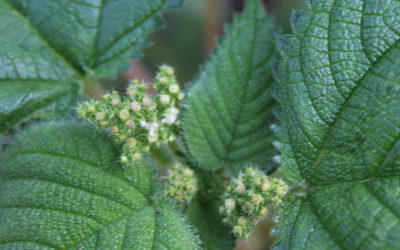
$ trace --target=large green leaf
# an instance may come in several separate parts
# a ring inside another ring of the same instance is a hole
[[[304,186],[305,195],[290,202],[281,216],[280,232],[284,238],[277,244],[276,249],[398,249],[400,242],[400,56],[400,2],[387,0],[374,1],[366,0],[310,0],[311,12],[294,12],[293,20],[294,35],[283,37],[281,47],[283,59],[279,67],[278,77],[280,82],[281,124],[279,131],[282,141],[281,146],[283,171]]]
[[[183,131],[189,152],[200,166],[207,169],[214,169],[225,167],[236,169],[244,164],[255,163],[268,159],[271,154],[271,134],[268,128],[272,116],[271,107],[274,103],[270,94],[269,88],[272,82],[271,71],[271,63],[274,57],[274,38],[271,20],[266,16],[262,3],[258,0],[248,0],[243,14],[237,16],[233,25],[226,29],[227,36],[220,44],[218,50],[214,53],[206,64],[199,77],[194,83],[188,93],[183,120]]]
[[[97,132],[88,124],[77,122],[54,122],[36,124],[16,135],[12,144],[8,146],[0,162],[0,249],[95,249],[197,249],[197,239],[183,220],[181,216],[167,200],[157,200],[153,184],[153,172],[150,166],[140,162],[135,167],[123,168],[118,162],[119,148],[113,144],[105,131]]]
[[[140,48],[149,44],[146,34],[162,25],[161,12],[175,7],[180,4],[180,0],[128,1],[130,0],[89,1],[37,0],[33,1],[19,0],[0,0],[0,93],[2,98],[7,95],[6,101],[1,98],[0,109],[0,133],[22,121],[29,114],[63,98],[63,94],[67,94],[67,88],[72,91],[68,93],[76,93],[75,87],[65,86],[82,81],[86,75],[92,75],[96,77],[111,76],[125,67],[128,58],[140,56]],[[29,90],[35,94],[30,94]]]

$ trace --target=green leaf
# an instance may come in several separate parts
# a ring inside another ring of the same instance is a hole
[[[36,124],[16,135],[12,145],[8,146],[0,163],[0,237],[0,248],[5,249],[13,248],[22,249],[95,249],[113,249],[117,248],[128,249],[197,249],[197,239],[169,201],[156,199],[152,168],[141,162],[131,168],[123,168],[118,162],[120,148],[114,145],[105,131],[96,132],[92,126],[82,122],[54,122]]]
[[[46,0],[31,1],[21,0],[8,0],[31,25],[57,54],[61,55],[69,64],[79,72],[93,72],[98,76],[112,76],[123,67],[128,65],[127,59],[140,56],[140,49],[150,44],[150,40],[146,37],[148,33],[162,26],[163,21],[159,15],[164,11],[178,7],[182,0],[136,0],[80,1]]]
[[[234,243],[233,235],[231,233],[231,229],[227,225],[222,222],[222,217],[218,210],[218,202],[211,200],[204,202],[195,199],[190,205],[187,211],[189,217],[189,221],[199,230],[199,234],[205,250],[216,250],[233,249]]]
[[[236,170],[245,164],[256,163],[269,159],[272,153],[271,144],[271,134],[268,127],[272,117],[271,107],[275,104],[270,93],[270,86],[272,82],[271,63],[275,56],[273,26],[271,21],[266,15],[262,3],[258,0],[248,0],[243,14],[237,16],[233,26],[227,27],[227,36],[220,44],[218,49],[210,58],[198,78],[188,92],[183,119],[183,131],[188,149],[193,158],[202,168],[215,169],[226,167]]]
[[[70,107],[76,104],[79,95],[78,90],[78,85],[74,84],[59,84],[49,81],[39,82],[11,82],[13,81],[1,83],[0,91],[0,98],[1,102],[0,107],[0,133],[8,130],[24,120],[35,118],[49,117],[52,113],[55,116],[66,113],[70,111]]]
[[[303,197],[294,198],[289,202],[281,216],[281,225],[279,231],[284,238],[277,244],[276,249],[397,249],[400,243],[400,99],[400,1],[370,1],[364,0],[350,1],[310,1],[312,12],[295,12],[292,19],[294,35],[283,37],[281,47],[283,59],[279,66],[278,78],[280,82],[281,128],[277,129],[282,141],[281,145],[283,172],[288,173],[295,181],[304,183],[305,193]]]
[[[78,1],[44,0],[29,1],[23,0],[0,0],[0,69],[0,97],[6,96],[12,102],[1,101],[0,106],[0,134],[19,123],[33,112],[61,99],[63,94],[76,93],[75,87],[65,85],[83,81],[88,74],[96,77],[113,76],[128,65],[128,58],[140,56],[140,49],[150,43],[146,35],[153,30],[159,28],[163,23],[160,15],[163,11],[174,8],[180,4],[179,0],[130,1],[126,0],[98,1]],[[27,94],[30,89],[34,94]],[[20,105],[14,100],[21,100]],[[66,91],[71,88],[71,92]]]

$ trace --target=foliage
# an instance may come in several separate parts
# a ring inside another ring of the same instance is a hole
[[[281,216],[282,226],[279,233],[286,236],[277,244],[277,249],[394,249],[400,245],[400,212],[398,203],[400,195],[400,146],[399,142],[400,134],[400,66],[400,23],[398,17],[400,6],[398,2],[384,1],[365,1],[310,1],[311,12],[294,12],[292,19],[294,35],[281,38],[282,61],[279,66],[279,79],[281,110],[281,133],[282,173],[288,173],[295,182],[303,183],[305,195],[293,199]]]
[[[114,145],[105,130],[97,132],[88,123],[70,121],[62,122],[39,123],[17,134],[2,159],[0,190],[0,222],[0,248],[38,249],[49,248],[91,249],[96,248],[109,249],[118,246],[124,249],[138,248],[143,249],[156,248],[183,249],[197,249],[197,240],[180,215],[169,202],[158,197],[153,178],[153,172],[146,162],[139,162],[128,168],[123,168],[117,162],[120,152],[119,146]]]
[[[160,0],[148,1],[144,0],[134,1],[124,0],[102,1],[64,1],[60,0],[50,1],[0,0],[0,33],[1,37],[0,56],[0,96],[2,101],[0,105],[0,134],[24,120],[36,111],[52,105],[50,111],[58,112],[66,109],[59,105],[71,104],[77,98],[72,95],[77,92],[75,87],[69,85],[81,83],[95,77],[113,76],[117,71],[126,67],[128,58],[140,56],[139,49],[148,45],[149,41],[146,37],[147,33],[162,26],[162,21],[159,14],[163,11],[179,6],[180,0]]]
[[[161,14],[180,5],[180,0],[111,0],[107,1],[15,0],[0,0],[0,133],[11,139],[0,153],[0,249],[232,249],[235,238],[248,240],[258,221],[277,219],[275,249],[396,249],[400,244],[400,115],[400,2],[385,0],[309,0],[310,11],[294,11],[291,20],[293,34],[276,36],[277,29],[265,12],[261,0],[247,0],[244,12],[236,15],[232,24],[226,27],[226,36],[218,40],[218,45],[184,95],[175,77],[175,69],[162,65],[152,84],[132,79],[124,96],[114,91],[97,100],[80,101],[91,97],[84,91],[97,86],[99,78],[112,76],[124,69],[127,59],[140,56],[140,49],[150,44],[147,34],[162,26]],[[275,80],[272,75],[274,64]]]
[[[261,1],[249,1],[246,10],[242,15],[237,15],[233,26],[226,27],[227,36],[220,43],[218,48],[205,65],[198,78],[188,92],[185,104],[186,111],[183,115],[182,122],[183,134],[193,161],[201,167],[207,169],[229,168],[236,171],[245,165],[251,163],[262,163],[268,169],[268,161],[273,153],[271,143],[272,137],[268,127],[272,119],[271,108],[274,102],[269,89],[272,83],[271,64],[275,55],[273,27],[270,19],[266,17]]]

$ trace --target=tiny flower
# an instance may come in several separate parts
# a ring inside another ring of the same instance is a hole
[[[225,206],[228,211],[230,211],[234,209],[235,207],[236,202],[235,201],[234,199],[230,198],[231,199],[226,199],[225,202]]]
[[[168,180],[165,185],[165,194],[170,197],[180,202],[189,202],[194,196],[197,191],[197,181],[194,176],[193,171],[180,165],[176,165],[169,173]]]
[[[131,120],[129,120],[125,122],[125,125],[130,128],[134,128],[135,126],[135,122]]]
[[[96,120],[100,121],[104,120],[105,116],[105,113],[103,112],[97,112],[95,116],[96,116]]]
[[[148,129],[149,127],[148,123],[145,121],[140,121],[140,126],[144,128]]]
[[[88,105],[88,111],[91,112],[95,112],[96,109],[94,105]]]
[[[178,96],[178,100],[183,100],[185,96],[184,93],[179,93]]]
[[[235,227],[234,225],[233,232],[234,234],[239,237],[243,234],[243,230],[241,226],[237,225]]]
[[[244,205],[244,210],[249,214],[254,213],[252,212],[256,209],[255,208],[253,204],[249,202],[246,202]]]
[[[256,205],[258,205],[262,203],[263,199],[263,197],[261,195],[257,194],[253,194],[251,197],[252,202]]]
[[[164,65],[160,67],[160,71],[163,72],[169,76],[175,75],[173,74],[175,73],[172,67],[165,65]]]
[[[191,169],[187,168],[186,167],[183,171],[183,176],[187,178],[189,178],[193,176],[193,171]]]
[[[105,121],[101,121],[103,122],[100,122],[100,125],[103,127],[105,127],[109,125],[109,122]]]
[[[121,119],[121,120],[125,121],[129,118],[130,114],[128,109],[122,109],[119,114],[119,116]]]
[[[121,102],[120,98],[113,98],[111,102],[113,106],[118,106]]]
[[[139,153],[134,153],[131,158],[132,158],[133,161],[140,161],[142,159],[142,155]]]
[[[161,104],[165,105],[169,104],[170,100],[170,96],[166,95],[162,95],[161,94],[160,99]]]
[[[159,80],[160,84],[162,85],[166,85],[168,83],[168,79],[165,77],[161,77]]]
[[[177,84],[174,84],[170,85],[168,89],[171,94],[178,94],[180,90],[179,86]]]
[[[245,171],[240,173],[238,177],[232,180],[224,195],[225,202],[221,210],[224,217],[224,221],[232,227],[236,236],[243,239],[249,237],[252,229],[256,224],[268,214],[268,206],[275,206],[282,203],[282,197],[287,189],[287,185],[280,179],[270,179],[262,172],[260,170],[247,168]],[[235,204],[234,209],[228,211],[229,203]]]
[[[111,126],[111,132],[114,134],[118,134],[119,132],[119,128],[117,126],[113,126],[112,128]]]
[[[287,192],[288,191],[286,187],[284,186],[277,186],[275,189],[275,193],[280,196],[284,196]]]
[[[124,155],[122,155],[120,159],[121,163],[127,163],[128,162],[128,158]]]
[[[132,97],[136,95],[137,92],[135,88],[129,88],[127,92],[128,95]]]
[[[179,109],[178,109],[174,107],[173,107],[169,109],[169,113],[172,115],[178,115],[179,113]]]
[[[166,124],[171,125],[177,120],[177,116],[179,112],[179,110],[177,108],[173,107],[169,109],[168,109],[164,119],[161,121]]]
[[[260,210],[259,217],[265,217],[268,213],[268,209],[267,208],[263,208]]]
[[[269,181],[268,180],[262,184],[261,189],[263,192],[269,192],[272,188],[272,187]]]
[[[237,179],[235,183],[235,191],[238,193],[244,193],[246,190],[246,188],[244,184],[242,179]]]
[[[146,96],[146,98],[145,96],[142,100],[142,104],[145,106],[151,106],[153,102],[152,102],[151,98],[150,98]]]
[[[126,143],[128,147],[133,148],[137,145],[137,140],[133,138],[129,138]]]
[[[248,221],[245,217],[241,216],[238,218],[238,225],[241,225],[239,226],[245,227],[248,223]]]
[[[131,104],[132,111],[133,110],[136,112],[140,112],[141,108],[141,104],[139,102],[133,101]]]

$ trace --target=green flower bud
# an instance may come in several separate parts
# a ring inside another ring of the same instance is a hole
[[[132,156],[132,160],[135,161],[140,161],[142,159],[142,155],[139,153],[134,153]]]
[[[148,97],[144,97],[142,101],[142,104],[145,106],[151,106],[153,104],[152,100]]]
[[[133,101],[131,104],[131,106],[132,110],[136,112],[140,112],[141,108],[141,104],[139,102]]]
[[[120,158],[121,163],[122,163],[124,164],[128,162],[128,158],[124,155],[123,154]]]
[[[162,95],[161,94],[160,99],[161,104],[165,105],[169,104],[170,100],[170,99],[169,95]]]
[[[178,94],[180,90],[179,86],[177,84],[173,84],[169,86],[169,92],[172,94]]]
[[[134,128],[135,126],[135,122],[131,120],[129,120],[125,122],[126,127],[130,128]]]
[[[96,116],[96,120],[101,121],[105,119],[105,113],[103,112],[97,112],[95,116]]]
[[[283,196],[288,190],[287,186],[281,179],[270,179],[259,170],[250,168],[246,168],[245,171],[240,173],[238,177],[232,180],[224,195],[224,202],[220,209],[222,215],[224,215],[226,223],[232,226],[235,236],[241,239],[247,238],[256,224],[267,215],[268,211],[267,207],[281,204]]]
[[[113,106],[118,106],[121,102],[120,98],[119,97],[117,98],[112,99],[112,101],[111,102]]]
[[[88,105],[87,111],[88,110],[90,112],[95,112],[96,110],[95,106],[93,105]]]
[[[125,121],[129,119],[130,114],[128,109],[122,109],[119,113],[119,118],[120,116],[121,120]]]
[[[160,71],[163,73],[164,73],[169,76],[173,76],[175,72],[174,71],[172,67],[165,65],[164,65],[160,67]]]
[[[128,147],[134,149],[137,144],[137,140],[133,138],[129,138],[126,143],[126,144]]]
[[[119,128],[116,126],[112,126],[111,128],[111,132],[114,134],[118,134],[119,132]]]
[[[189,168],[184,167],[180,165],[175,165],[168,175],[168,180],[165,186],[165,195],[168,196],[177,201],[185,203],[190,201],[196,193],[198,188],[197,185],[197,181],[192,170]]]

